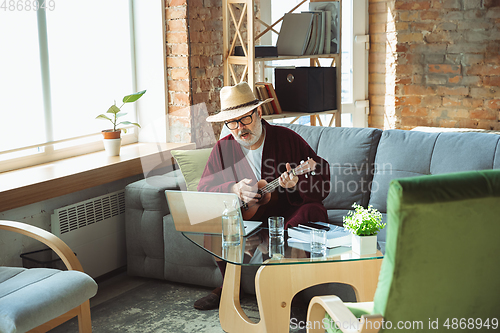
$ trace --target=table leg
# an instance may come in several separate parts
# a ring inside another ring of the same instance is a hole
[[[242,309],[240,303],[239,295],[240,291],[241,270],[241,266],[228,263],[227,264],[225,272],[219,312],[219,318],[222,329],[226,332],[239,332],[243,333],[252,332],[262,332],[262,321],[256,323],[249,319]],[[261,311],[259,305],[259,313]]]
[[[256,275],[256,290],[257,302],[261,319],[259,323],[252,322],[244,313],[240,306],[239,297],[241,270],[241,266],[228,264],[226,270],[219,314],[222,328],[227,332],[267,332],[272,333],[289,332],[290,322],[291,301],[298,292],[304,289],[318,284],[334,282],[343,283],[353,286],[358,302],[372,301],[375,293],[382,259],[367,260],[297,264],[269,265],[261,266]]]

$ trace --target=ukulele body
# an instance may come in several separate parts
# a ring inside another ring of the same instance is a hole
[[[242,216],[244,220],[248,220],[252,219],[257,220],[261,217],[265,209],[265,205],[268,204],[272,205],[277,203],[278,199],[278,192],[274,190],[279,187],[279,177],[269,183],[263,179],[258,181],[256,185],[258,189],[257,193],[262,195],[261,199],[254,203],[249,204],[244,202],[241,208]],[[309,158],[306,162],[302,161],[300,165],[294,169],[287,171],[289,175],[297,176],[311,172],[314,176],[314,171],[316,166],[316,162],[313,159]]]
[[[262,194],[260,189],[264,187],[268,184],[266,180],[263,179],[257,182],[258,193],[262,195],[260,200],[255,203],[251,204],[244,204],[242,208],[242,215],[244,220],[250,220],[251,218],[258,219],[261,217],[265,209],[264,205],[275,203],[278,199],[278,193],[275,191],[268,193]]]

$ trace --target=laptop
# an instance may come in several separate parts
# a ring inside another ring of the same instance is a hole
[[[231,203],[235,200],[239,200],[236,194],[232,193],[200,192],[192,191],[166,190],[165,193],[170,211],[177,231],[214,234],[222,234],[222,213],[225,208],[224,201]],[[248,236],[263,223],[259,221],[243,221],[241,235]]]

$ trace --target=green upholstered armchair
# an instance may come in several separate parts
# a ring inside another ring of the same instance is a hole
[[[391,182],[388,197],[388,225],[387,244],[374,301],[367,303],[344,303],[336,296],[314,297],[309,305],[308,316],[309,332],[323,332],[325,325],[334,322],[342,324],[341,332],[373,332],[393,330],[420,331],[480,331],[499,327],[500,305],[500,170],[487,170],[398,179]],[[340,331],[335,327],[326,329],[330,332]]]

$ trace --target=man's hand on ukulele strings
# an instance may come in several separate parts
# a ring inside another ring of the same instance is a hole
[[[233,185],[232,190],[233,193],[236,193],[241,200],[246,203],[254,203],[261,199],[261,195],[257,193],[258,189],[256,185],[257,184],[251,185],[249,184],[253,183],[251,179],[244,179],[239,182]]]
[[[285,172],[280,176],[279,183],[281,187],[286,188],[294,188],[298,181],[298,177],[292,173],[289,173],[292,169],[289,163],[286,163],[286,166],[287,172]]]

